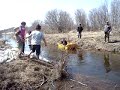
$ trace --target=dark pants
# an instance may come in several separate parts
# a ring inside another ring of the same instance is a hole
[[[40,48],[41,50],[41,45],[32,45],[32,52],[34,53],[36,50],[36,55],[39,60],[39,56],[41,52]]]
[[[81,38],[81,32],[78,32],[78,38]]]
[[[109,32],[105,32],[105,43],[107,38],[108,38],[108,43],[109,41]]]
[[[22,53],[24,53],[25,43],[26,42],[22,42],[22,46],[21,49]]]

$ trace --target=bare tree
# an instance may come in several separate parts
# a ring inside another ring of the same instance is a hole
[[[89,13],[89,21],[90,25],[92,28],[93,29],[97,29],[98,28],[97,24],[98,26],[97,21],[97,9],[92,9]]]
[[[36,27],[39,23],[41,26],[42,22],[43,21],[38,20],[35,20],[29,28],[29,30],[35,30]]]
[[[49,25],[52,30],[56,30],[58,26],[59,17],[58,12],[55,8],[55,10],[48,11],[46,17],[45,23]]]
[[[98,16],[99,28],[102,29],[103,29],[104,25],[105,25],[106,21],[109,21],[109,18],[108,7],[107,3],[104,3],[103,5],[99,7],[98,12]]]
[[[113,0],[111,3],[111,13],[110,13],[112,25],[116,28],[118,28],[120,25],[120,0]]]
[[[107,21],[109,20],[109,16],[107,3],[105,3],[102,5],[97,9],[92,9],[89,14],[89,18],[90,24],[91,25],[93,29],[98,30],[99,30],[103,29],[104,25],[106,22]]]
[[[86,19],[86,14],[84,10],[82,9],[78,9],[77,11],[76,9],[75,16],[75,17],[77,25],[81,24],[83,27],[86,27],[87,20]]]
[[[69,14],[65,11],[60,10],[62,11],[60,11],[55,9],[55,10],[48,11],[48,14],[47,12],[45,23],[50,26],[51,29],[54,30],[59,30],[57,31],[62,32],[66,30],[71,30],[73,26],[73,21]]]

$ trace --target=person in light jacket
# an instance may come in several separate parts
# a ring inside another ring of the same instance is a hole
[[[41,52],[41,41],[43,40],[46,47],[47,45],[44,35],[41,31],[41,26],[38,24],[36,27],[36,29],[32,31],[30,35],[28,36],[31,37],[31,44],[32,50],[29,55],[30,56],[32,52],[33,54],[36,50],[36,52],[37,59],[39,59],[39,56]]]
[[[111,26],[107,20],[105,27],[104,28],[105,37],[104,35],[105,41],[105,43],[107,38],[109,43],[109,36],[112,29]]]

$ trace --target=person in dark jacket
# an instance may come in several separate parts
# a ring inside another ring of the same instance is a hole
[[[81,38],[81,32],[83,31],[83,27],[80,25],[82,24],[80,24],[77,29],[78,34],[78,38]]]

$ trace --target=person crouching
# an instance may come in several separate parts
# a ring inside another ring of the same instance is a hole
[[[61,44],[66,45],[67,45],[67,42],[64,37],[61,42]]]

